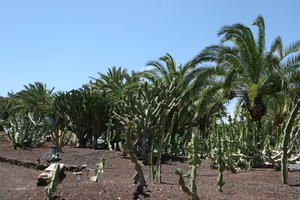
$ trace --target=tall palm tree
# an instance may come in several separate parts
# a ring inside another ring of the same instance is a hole
[[[256,39],[250,28],[241,24],[236,24],[229,26],[224,26],[217,34],[222,37],[220,45],[215,45],[205,48],[193,61],[194,63],[209,62],[214,62],[224,71],[224,80],[227,86],[235,91],[235,96],[239,98],[243,108],[248,110],[252,118],[256,121],[261,122],[262,117],[266,114],[267,110],[265,97],[268,95],[272,95],[282,89],[282,85],[280,81],[279,70],[275,70],[283,65],[285,69],[295,69],[299,67],[299,56],[295,56],[286,61],[283,60],[295,52],[299,52],[299,42],[294,43],[285,51],[280,50],[281,41],[277,38],[272,46],[270,51],[265,51],[265,24],[262,16],[258,16],[253,23],[258,29],[258,35]]]

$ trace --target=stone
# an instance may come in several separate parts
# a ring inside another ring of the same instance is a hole
[[[61,163],[51,163],[50,166],[45,169],[42,173],[38,175],[37,182],[37,186],[47,186],[49,184],[52,177],[54,173],[55,165],[58,164],[60,165],[59,177],[61,181],[65,176],[64,169],[65,171],[65,165]]]

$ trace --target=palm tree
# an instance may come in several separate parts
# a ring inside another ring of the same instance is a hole
[[[153,69],[146,71],[142,73],[143,77],[150,82],[150,87],[154,87],[159,88],[163,90],[161,94],[156,94],[159,96],[159,100],[167,105],[171,104],[171,102],[175,103],[177,106],[172,108],[168,113],[166,124],[165,126],[168,127],[170,126],[174,113],[178,116],[173,130],[170,136],[171,147],[172,152],[175,152],[176,147],[175,144],[175,140],[176,134],[184,132],[183,128],[189,120],[180,116],[186,115],[184,105],[188,105],[189,98],[183,98],[184,91],[188,88],[191,81],[195,79],[196,73],[194,66],[190,65],[181,65],[177,66],[175,61],[169,53],[164,56],[159,58],[159,61],[151,61],[147,63],[147,66],[151,66]],[[167,129],[162,131],[167,132]],[[186,97],[189,95],[184,95]]]
[[[183,66],[181,65],[177,66],[175,61],[169,53],[164,56],[159,58],[159,61],[151,61],[146,64],[154,68],[152,70],[144,71],[142,75],[153,84],[159,83],[164,85],[164,87],[170,88],[172,92],[169,97],[171,99],[171,97],[177,98],[180,97],[189,86],[189,85],[195,78],[197,74],[198,69],[195,69],[195,65],[187,65]],[[182,107],[182,105],[178,105],[178,107]]]
[[[113,67],[109,69],[107,74],[98,73],[100,77],[98,78],[94,78],[87,84],[85,86],[97,91],[104,95],[106,95],[109,101],[110,105],[109,117],[110,117],[108,129],[106,136],[106,139],[109,145],[110,150],[111,148],[111,144],[118,144],[121,140],[121,135],[124,131],[121,124],[120,125],[120,120],[114,118],[114,113],[122,113],[128,106],[132,102],[127,96],[132,96],[129,98],[135,98],[136,95],[139,88],[142,83],[140,80],[140,75],[132,71],[130,75],[125,68],[118,67]]]
[[[143,76],[153,82],[153,81],[158,80],[169,86],[174,88],[175,95],[179,95],[180,96],[183,92],[196,77],[199,70],[200,69],[195,69],[196,66],[189,63],[183,66],[181,64],[177,66],[175,61],[171,55],[170,54],[166,54],[165,56],[159,58],[159,61],[151,61],[147,63],[147,66],[153,67],[153,69],[151,70],[145,71],[143,72]]]
[[[85,86],[100,90],[103,92],[108,94],[108,95],[111,99],[112,103],[118,102],[122,97],[122,95],[124,88],[128,85],[130,85],[128,80],[130,80],[130,77],[126,69],[120,68],[122,67],[116,68],[118,67],[111,67],[113,68],[109,68],[107,73],[108,74],[98,73],[100,77],[98,78],[92,78],[92,79],[89,84],[86,84]]]
[[[253,120],[258,121],[260,125],[262,117],[267,113],[266,101],[265,97],[268,95],[272,95],[281,90],[283,85],[280,81],[280,69],[289,69],[286,71],[294,70],[299,67],[299,56],[295,56],[285,61],[284,58],[286,58],[292,54],[299,51],[299,42],[294,43],[290,47],[283,51],[281,50],[280,45],[282,45],[281,40],[277,38],[272,46],[270,51],[265,51],[265,26],[263,16],[258,16],[252,24],[258,27],[258,37],[255,39],[254,35],[250,28],[241,24],[236,24],[229,26],[224,26],[217,34],[222,37],[220,45],[215,45],[205,48],[193,61],[194,63],[209,62],[215,62],[224,72],[224,79],[226,86],[234,90],[235,96],[239,98],[243,108],[248,110]],[[295,78],[296,80],[299,76],[298,74]],[[228,41],[232,43],[227,45]]]
[[[44,84],[40,82],[35,82],[34,84],[24,85],[24,89],[19,92],[15,93],[17,94],[9,93],[10,97],[16,100],[18,106],[23,112],[28,113],[30,112],[36,114],[40,115],[44,115],[48,113],[50,108],[51,102],[51,95],[54,89],[55,88],[49,89],[47,88],[46,84]]]
[[[174,138],[179,135],[181,138],[186,131],[196,127],[200,132],[202,137],[206,137],[209,134],[208,129],[213,115],[225,114],[225,109],[224,104],[233,97],[233,92],[229,89],[223,88],[227,83],[222,80],[223,71],[219,68],[213,65],[204,65],[198,66],[196,61],[192,60],[184,65],[177,66],[175,61],[169,53],[166,56],[159,58],[159,61],[152,61],[148,63],[154,69],[144,72],[144,76],[152,83],[159,82],[165,84],[168,88],[172,88],[172,92],[167,95],[167,98],[173,99],[177,99],[177,105],[170,113],[168,117],[170,124],[173,113],[177,112],[177,120],[171,136],[171,147],[177,149],[179,148],[174,145]],[[186,138],[188,142],[190,136]]]
[[[289,46],[284,49],[281,37],[277,37],[271,47],[271,51],[268,53],[267,57],[273,61],[273,65],[274,71],[277,75],[276,80],[272,80],[279,85],[280,83],[280,91],[269,96],[272,100],[271,102],[267,102],[268,110],[269,112],[266,114],[273,120],[274,127],[282,125],[286,117],[291,110],[290,106],[295,98],[299,97],[300,93],[300,41],[293,43]]]

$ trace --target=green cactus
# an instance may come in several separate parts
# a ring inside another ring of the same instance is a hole
[[[217,132],[218,144],[218,148],[217,152],[218,156],[217,163],[218,161],[218,166],[219,176],[217,180],[217,184],[219,187],[219,192],[223,192],[223,190],[222,188],[225,183],[223,175],[224,170],[225,170],[224,153],[224,149],[222,147],[222,142],[221,133],[216,127],[216,123],[215,126],[215,131]],[[224,123],[223,126],[224,127]],[[222,129],[224,130],[224,128]]]
[[[177,119],[177,112],[174,112],[172,118],[171,124],[168,130],[167,136],[164,131],[166,124],[166,120],[164,117],[162,120],[160,136],[159,140],[159,144],[157,150],[157,156],[156,167],[155,170],[153,165],[152,164],[152,168],[150,171],[152,180],[154,180],[159,183],[161,182],[161,158],[164,147],[167,145],[168,140],[173,132],[174,127],[176,119]],[[153,154],[151,154],[149,158],[153,160]],[[149,163],[153,163],[152,161]],[[167,115],[166,113],[165,116]]]
[[[110,106],[107,97],[100,92],[92,90],[88,88],[82,88],[77,90],[72,90],[68,92],[62,92],[55,96],[55,100],[53,106],[53,113],[52,119],[54,122],[53,124],[55,129],[59,128],[61,130],[67,129],[75,134],[77,138],[79,143],[79,147],[86,147],[87,142],[89,141],[95,149],[97,146],[97,140],[106,129],[108,120]]]
[[[179,167],[175,172],[175,174],[179,176],[179,180],[178,183],[181,187],[183,192],[185,192],[187,195],[192,196],[192,193],[188,187],[187,187],[185,182],[183,178],[183,172]]]
[[[183,179],[183,173],[181,169],[177,169],[175,172],[175,174],[179,175],[179,184],[181,185],[183,192],[184,192],[190,196],[192,196],[192,200],[199,200],[199,197],[197,193],[197,187],[196,183],[197,173],[197,169],[201,162],[199,155],[199,143],[200,145],[199,137],[195,134],[197,133],[193,133],[192,138],[187,148],[188,152],[189,173],[189,179],[190,177],[189,186],[190,187],[187,187]]]
[[[22,148],[26,146],[32,147],[37,146],[44,142],[45,136],[50,133],[50,129],[47,123],[42,119],[35,119],[33,115],[30,112],[27,116],[17,115],[11,118],[7,119],[7,123],[5,123],[4,128],[4,129],[8,136],[14,147],[14,148],[18,147],[22,147]]]
[[[90,178],[90,180],[94,182],[98,182],[98,178],[101,173],[104,173],[104,167],[106,159],[105,158],[101,158],[99,162],[96,164],[95,175]]]
[[[141,164],[139,162],[137,157],[134,152],[133,147],[132,138],[131,140],[132,134],[132,130],[134,129],[135,125],[133,122],[129,121],[127,124],[127,130],[125,133],[125,141],[124,146],[126,150],[126,153],[128,153],[132,162],[135,164],[135,168],[136,172],[133,178],[134,184],[138,184],[143,187],[146,186],[146,182]]]
[[[288,147],[290,139],[290,136],[293,129],[293,124],[300,108],[300,99],[299,99],[293,109],[287,122],[286,126],[284,130],[283,149],[281,164],[282,178],[282,180],[283,184],[287,184],[288,176],[287,159],[288,161]]]

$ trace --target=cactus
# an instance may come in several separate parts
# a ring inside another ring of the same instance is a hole
[[[282,174],[282,180],[283,184],[287,184],[288,176],[287,162],[288,156],[288,147],[290,139],[290,136],[293,128],[293,124],[300,108],[300,99],[299,99],[291,113],[284,130],[283,148],[281,168]]]
[[[53,175],[49,184],[46,188],[46,190],[47,200],[53,200],[54,198],[52,197],[56,190],[58,183],[59,185],[60,180],[59,176],[60,170],[60,166],[59,164],[55,164]]]
[[[188,187],[187,187],[185,182],[183,178],[183,172],[179,167],[175,172],[175,174],[179,176],[179,180],[178,183],[181,187],[183,192],[184,192],[188,195],[191,196],[192,194],[192,193]]]
[[[218,166],[219,176],[217,180],[217,184],[219,187],[219,192],[223,192],[223,190],[222,188],[225,183],[223,175],[223,173],[225,169],[224,155],[221,140],[221,132],[217,130],[216,125],[215,123],[215,131],[217,132],[218,144],[218,148],[217,152],[218,156],[217,163],[218,161]],[[224,127],[224,123],[223,126]],[[224,130],[224,128],[222,129]]]
[[[33,116],[30,115],[32,114],[28,114],[28,116],[23,116],[17,115],[10,119],[7,119],[8,123],[4,124],[4,129],[15,149],[17,147],[22,147],[28,146],[33,147],[41,144],[44,140],[45,136],[49,133],[50,129],[45,121],[40,119],[33,121]]]
[[[135,125],[133,122],[129,121],[127,124],[128,127],[127,128],[125,138],[124,149],[126,149],[126,153],[128,153],[132,162],[135,164],[135,168],[136,172],[133,178],[134,184],[138,184],[143,187],[146,186],[146,182],[141,164],[139,162],[137,157],[134,152],[133,147],[132,138],[131,140],[132,134],[132,130],[134,129]]]
[[[102,173],[104,173],[104,167],[106,159],[105,158],[101,158],[99,162],[99,163],[96,164],[95,175],[90,178],[90,180],[94,182],[98,182],[98,176]]]
[[[156,167],[154,170],[154,166],[151,166],[152,168],[150,172],[151,172],[151,179],[154,180],[159,183],[161,182],[161,157],[163,150],[167,143],[173,131],[176,119],[177,119],[177,112],[174,112],[172,118],[171,124],[168,130],[166,137],[164,131],[165,130],[166,122],[165,117],[162,121],[161,130],[160,134],[159,143],[157,151],[157,156]],[[151,161],[150,162],[152,165],[153,163],[153,152],[150,156]],[[165,115],[167,115],[166,113]]]
[[[106,125],[108,121],[109,117],[108,118],[110,106],[108,100],[105,95],[100,92],[96,91],[86,88],[82,88],[77,90],[72,90],[68,92],[62,92],[56,95],[53,107],[52,119],[54,122],[53,124],[55,129],[63,130],[66,129],[74,133],[77,138],[79,143],[79,147],[85,147],[88,141],[92,144],[95,149],[97,146],[97,140],[100,136],[106,129]]]
[[[189,179],[190,177],[189,187],[187,187],[183,179],[183,173],[181,169],[177,169],[175,172],[175,174],[179,175],[179,184],[181,185],[183,192],[184,192],[190,196],[192,196],[192,200],[199,200],[199,197],[197,193],[197,184],[196,186],[197,170],[198,167],[201,163],[201,161],[198,154],[199,154],[199,142],[200,144],[199,137],[195,134],[197,133],[193,133],[192,138],[188,146],[188,153],[189,173]]]

